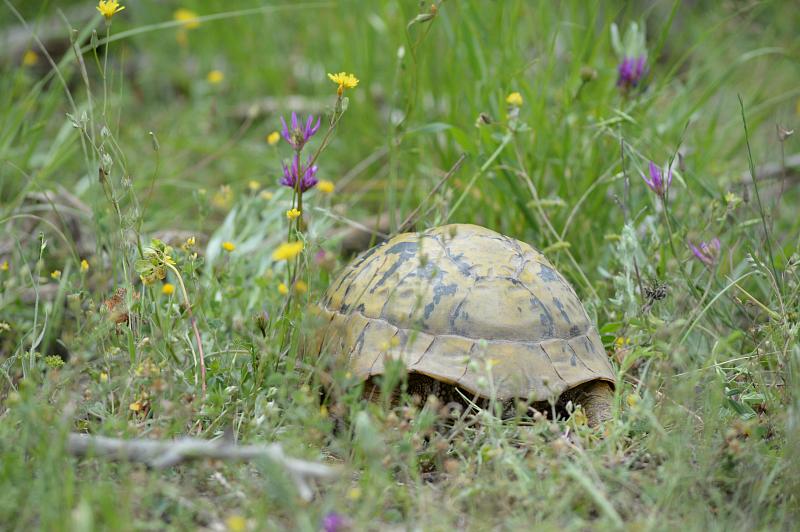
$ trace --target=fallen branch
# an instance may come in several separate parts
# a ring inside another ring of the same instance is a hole
[[[86,456],[144,463],[153,468],[160,469],[170,467],[185,461],[210,458],[221,460],[246,461],[266,458],[283,467],[295,483],[303,500],[311,500],[313,493],[307,482],[310,479],[324,479],[336,477],[339,473],[336,468],[320,463],[291,458],[285,455],[281,446],[276,443],[264,445],[238,445],[220,440],[211,441],[194,438],[184,438],[168,441],[139,439],[127,440],[85,434],[71,433],[68,438],[67,449],[70,454],[77,456]]]
[[[764,164],[756,169],[756,178],[760,181],[787,178],[796,178],[798,173],[800,173],[800,152],[786,157],[784,163],[774,162]],[[740,185],[743,187],[752,187],[752,178],[749,170],[742,172],[740,179]]]

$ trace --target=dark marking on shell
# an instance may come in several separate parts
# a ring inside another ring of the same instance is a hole
[[[557,273],[551,268],[540,263],[540,269],[538,274],[540,279],[544,282],[551,282],[560,280]]]
[[[449,322],[450,328],[454,333],[461,334],[462,332],[457,326],[456,322],[463,306],[471,294],[471,290],[468,290],[464,297],[454,308],[449,317]]]
[[[442,284],[440,283],[435,285],[434,290],[434,296],[432,301],[425,306],[424,311],[424,319],[428,319],[433,311],[435,306],[439,304],[443,296],[448,295],[452,295],[456,293],[458,289],[458,284]]]
[[[374,286],[370,289],[370,293],[374,293],[376,288],[383,285],[405,262],[416,255],[418,248],[418,243],[415,241],[406,241],[397,243],[385,251],[385,255],[394,254],[400,255],[399,256],[396,261],[385,271],[383,275]]]
[[[559,311],[562,317],[568,324],[573,324],[569,316],[560,300],[555,296],[552,301]],[[574,325],[572,329],[577,329]]]
[[[366,330],[370,327],[371,323],[368,322],[364,328],[361,331],[358,336],[356,341],[353,346],[353,347],[348,355],[348,359],[351,360],[354,353],[359,353],[363,349],[365,341],[365,336]]]
[[[533,310],[540,309],[540,321],[543,328],[542,335],[542,339],[547,339],[555,337],[555,324],[552,316],[546,306],[533,294],[530,300],[531,307]]]

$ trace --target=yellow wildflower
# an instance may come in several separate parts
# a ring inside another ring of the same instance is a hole
[[[108,380],[108,375],[106,372],[102,372],[99,374],[99,378],[100,382],[107,382]]]
[[[190,236],[192,237],[187,238],[186,243],[185,243],[187,247],[194,247],[196,243],[196,239],[195,236]]]
[[[513,92],[508,95],[506,99],[506,103],[513,106],[519,107],[523,105],[523,100],[522,95],[518,92]]]
[[[60,279],[62,274],[61,270],[55,270],[50,274],[52,279],[58,280]]]
[[[215,85],[221,83],[225,77],[223,72],[215,69],[210,71],[207,75],[207,80],[210,84]]]
[[[329,79],[338,85],[337,94],[341,97],[345,88],[350,89],[354,88],[358,85],[359,81],[353,74],[348,74],[344,72],[339,73],[335,74],[328,73]]]
[[[229,208],[232,204],[233,200],[233,191],[229,185],[222,185],[216,193],[212,197],[211,201],[213,206],[220,209],[225,209]]]
[[[630,338],[625,337],[621,336],[622,337],[617,337],[614,342],[617,349],[621,349],[628,345],[630,345]]]
[[[259,197],[263,200],[271,200],[273,197],[273,193],[269,191],[263,190],[259,195]]]
[[[278,292],[282,295],[287,295],[289,291],[288,288],[285,283],[280,283],[278,286]]]
[[[110,20],[113,16],[115,14],[125,9],[125,7],[120,5],[117,0],[100,0],[96,9],[107,19],[105,20]]]
[[[173,15],[174,20],[181,22],[183,22],[182,27],[189,30],[199,27],[200,23],[197,19],[198,17],[197,13],[190,10],[184,8],[180,8],[175,11]]]
[[[626,401],[629,407],[633,408],[638,404],[640,399],[638,395],[631,393],[633,394],[629,394],[626,398]]]
[[[164,283],[162,286],[162,294],[169,296],[173,294],[175,290],[175,286],[173,284],[169,283]]]
[[[335,189],[335,185],[333,182],[326,180],[320,180],[317,185],[317,189],[321,192],[325,194],[332,194]]]
[[[34,51],[30,49],[27,49],[22,58],[22,66],[32,66],[38,63],[39,58],[38,54]]]
[[[297,280],[294,286],[294,289],[297,294],[303,294],[307,292],[308,290],[308,284],[301,280]]]
[[[357,501],[361,496],[361,491],[359,487],[351,487],[348,491],[347,495],[348,499],[355,501]]]
[[[274,145],[278,143],[280,139],[280,133],[277,131],[273,131],[273,132],[268,135],[267,134],[266,140],[269,145]]]
[[[303,249],[303,242],[299,241],[287,242],[280,245],[272,254],[272,259],[276,261],[283,260],[290,260],[295,258]]]
[[[135,401],[129,404],[129,410],[133,411],[134,412],[138,412],[142,409],[142,405],[139,401]]]
[[[0,265],[0,271],[8,271],[9,269],[9,264],[7,260],[4,260]]]
[[[301,216],[301,211],[295,208],[286,211],[286,217],[291,221],[295,220]]]
[[[247,523],[245,518],[237,514],[233,514],[227,518],[225,522],[228,532],[244,532],[247,528]]]
[[[82,259],[80,265],[80,271],[84,273],[88,270],[90,266],[87,260],[86,259]]]
[[[226,241],[222,243],[222,247],[225,251],[229,252],[233,252],[234,251],[236,247],[233,243],[229,241]]]
[[[261,187],[260,183],[258,181],[254,180],[250,180],[248,183],[248,187],[250,191],[255,192],[257,192]]]

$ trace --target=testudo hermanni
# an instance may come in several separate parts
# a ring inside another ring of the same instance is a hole
[[[583,406],[590,424],[595,425],[609,417],[615,376],[597,331],[572,287],[541,253],[525,243],[476,225],[452,224],[417,233],[404,233],[362,253],[332,283],[319,306],[325,324],[311,341],[312,352],[332,355],[338,363],[345,363],[353,374],[371,383],[373,377],[382,374],[389,357],[403,362],[409,373],[409,390],[426,398],[429,392],[449,402],[456,386],[469,395],[506,401],[517,398],[539,403],[570,400]]]

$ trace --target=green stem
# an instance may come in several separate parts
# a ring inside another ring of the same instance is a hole
[[[203,398],[205,399],[206,393],[206,370],[203,347],[201,338],[192,309],[192,308],[184,282],[180,273],[176,267],[164,260],[164,264],[173,271],[178,280],[187,309],[187,314],[189,315],[190,321],[198,347],[198,351],[200,356],[201,380],[201,385]]]

